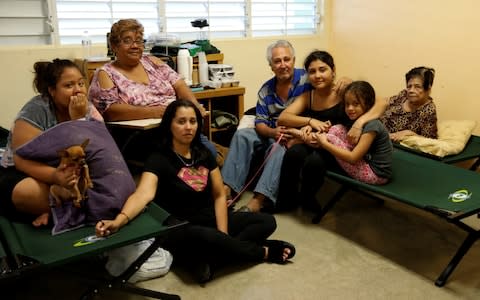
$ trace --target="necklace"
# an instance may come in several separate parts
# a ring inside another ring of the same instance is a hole
[[[184,165],[186,167],[190,167],[194,165],[195,161],[192,159],[191,158],[191,163],[186,163],[182,157],[182,156],[178,154],[178,153],[174,151],[174,152],[180,160]]]

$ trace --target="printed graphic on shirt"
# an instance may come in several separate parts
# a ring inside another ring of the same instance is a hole
[[[208,178],[208,169],[202,166],[197,168],[191,167],[185,167],[181,168],[177,175],[177,176],[193,189],[198,192],[204,190],[207,184]]]

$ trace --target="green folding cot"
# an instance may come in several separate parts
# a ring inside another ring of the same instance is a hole
[[[91,299],[95,294],[107,289],[114,289],[158,299],[181,299],[178,295],[168,294],[139,287],[129,283],[127,281],[161,244],[166,233],[186,224],[174,222],[167,212],[153,203],[146,208],[144,212],[127,225],[123,227],[120,231],[105,239],[95,242],[94,227],[89,226],[52,236],[49,228],[36,228],[29,224],[8,221],[5,217],[0,217],[0,231],[1,240],[0,255],[2,259],[0,278],[0,284],[9,284],[10,280],[32,275],[37,271],[63,266],[83,259],[101,254],[108,250],[120,247],[150,238],[156,239],[125,272],[118,277],[112,278],[111,276],[96,278],[91,274],[81,281],[86,282],[86,289],[80,299]]]
[[[9,258],[7,254],[7,249],[6,251],[4,239],[0,237],[0,279],[12,278],[13,272],[10,266]]]
[[[435,282],[436,286],[443,286],[452,272],[473,244],[479,237],[479,231],[465,223],[466,218],[477,218],[480,211],[480,174],[466,169],[460,168],[435,160],[430,159],[395,148],[393,154],[393,178],[387,185],[371,185],[363,183],[345,175],[329,171],[326,176],[341,184],[340,188],[336,193],[324,206],[320,212],[312,219],[312,223],[319,223],[322,218],[349,189],[357,190],[372,196],[396,200],[417,208],[430,212],[466,231],[468,235],[451,260]]]

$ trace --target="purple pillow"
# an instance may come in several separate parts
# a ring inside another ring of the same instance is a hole
[[[55,167],[60,163],[57,151],[76,144],[80,144],[86,139],[90,140],[86,148],[86,158],[93,184],[93,188],[87,190],[87,200],[82,203],[82,208],[76,208],[72,202],[66,202],[62,205],[51,208],[55,224],[51,234],[56,234],[86,225],[92,225],[102,219],[112,219],[118,214],[126,200],[135,190],[135,183],[122,155],[104,123],[96,121],[79,121],[75,120],[61,123],[47,130],[29,142],[17,149],[16,153],[24,158],[37,161],[43,162]]]

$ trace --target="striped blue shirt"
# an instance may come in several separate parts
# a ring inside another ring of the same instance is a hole
[[[304,69],[299,69],[295,68],[293,77],[292,86],[288,93],[288,99],[285,103],[276,93],[276,77],[274,77],[263,84],[258,93],[258,99],[256,107],[256,112],[255,125],[263,123],[272,128],[276,128],[278,117],[283,110],[296,99],[296,97],[307,91],[313,89],[307,79],[307,75]]]

